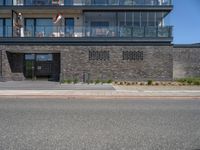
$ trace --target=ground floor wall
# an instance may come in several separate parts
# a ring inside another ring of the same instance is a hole
[[[175,47],[173,50],[173,78],[176,79],[180,78],[195,77],[200,77],[200,46],[198,47]]]
[[[117,80],[126,80],[130,81],[137,80],[172,80],[173,70],[172,58],[173,58],[172,50],[170,46],[68,46],[65,50],[61,51],[61,73],[62,79],[72,79],[76,78],[80,80],[110,80],[108,79]]]
[[[56,59],[57,63],[55,62],[58,67],[54,67],[60,70],[59,77],[60,75],[60,81],[67,80],[72,80],[76,79],[79,81],[83,82],[91,80],[126,80],[130,81],[151,80],[173,80],[173,50],[172,46],[63,46],[33,45],[0,45],[1,53],[1,80],[24,80],[25,78],[23,72],[23,53],[60,53],[60,60]]]
[[[54,60],[52,66],[52,76],[61,81],[66,80],[76,80],[85,82],[89,80],[126,80],[130,81],[147,80],[169,80],[188,77],[200,77],[200,47],[184,47],[162,46],[71,46],[29,45],[0,45],[0,81],[17,80],[25,80],[24,69],[24,53],[50,53],[54,54]]]

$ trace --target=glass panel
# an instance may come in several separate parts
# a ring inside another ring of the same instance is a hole
[[[52,35],[53,30],[53,26],[52,19],[36,19],[36,35],[34,36],[39,37],[51,37]]]
[[[132,33],[133,37],[144,37],[144,27],[135,27],[137,26],[133,27],[133,35]]]
[[[134,15],[134,26],[138,26],[139,28],[140,24],[140,12],[135,12]]]
[[[147,5],[158,5],[158,0],[144,0],[144,4]]]
[[[159,27],[158,30],[158,37],[170,37],[170,28],[166,27]]]
[[[0,37],[3,37],[3,19],[0,19]]]
[[[53,1],[51,0],[25,0],[25,4],[28,5],[45,5],[54,4],[54,1],[57,1],[56,2],[57,5],[59,2],[59,0],[55,0]]]
[[[4,0],[0,0],[0,5],[3,5],[4,4]]]
[[[35,54],[25,54],[25,60],[34,60],[35,58]]]
[[[25,37],[29,37],[34,36],[34,31],[35,33],[34,28],[34,19],[25,19],[25,26],[26,24],[25,29]]]
[[[126,27],[120,27],[120,37],[131,37],[132,35],[132,27],[124,26]]]
[[[96,36],[101,37],[107,36],[107,33],[109,30],[108,26],[109,28],[109,23],[107,22],[91,22],[92,36]]]
[[[148,15],[148,26],[156,26],[155,19],[155,12],[149,12]]]
[[[46,5],[50,4],[50,1],[48,0],[33,0],[33,4],[36,5]],[[52,0],[52,5],[53,3],[53,2],[57,2],[59,0],[53,0],[55,1]]]
[[[32,5],[33,4],[33,0],[25,0],[25,5]]]
[[[5,36],[7,37],[11,37],[12,35],[12,26],[11,19],[5,19]]]
[[[37,54],[36,57],[36,61],[52,61],[53,59],[53,58],[52,54]]]
[[[119,5],[119,1],[121,0],[109,0],[109,4],[112,5]]]
[[[157,33],[156,34],[157,30],[156,32],[157,28],[155,27],[146,27],[145,30],[145,37],[156,37]]]
[[[64,4],[67,5],[73,5],[73,0],[64,0]]]
[[[93,4],[98,5],[106,5],[107,4],[107,0],[93,0]]]
[[[66,31],[66,36],[71,37],[73,36],[74,32],[74,18],[66,18],[65,21],[65,27],[66,25],[65,30],[66,30],[65,33]]]
[[[12,0],[5,0],[5,5],[12,5]]]
[[[162,26],[162,22],[163,14],[162,12],[156,12],[156,26]]]
[[[13,0],[13,5],[23,5],[24,0]]]
[[[148,20],[147,19],[147,12],[142,12],[141,15],[141,26],[147,26],[148,21],[147,23]]]
[[[133,0],[120,0],[120,5],[132,5],[133,4]]]
[[[120,26],[132,26],[132,14],[134,13],[130,12],[122,12],[124,13],[119,13],[119,20],[118,18]]]

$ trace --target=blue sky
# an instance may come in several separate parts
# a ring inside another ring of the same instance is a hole
[[[174,8],[174,9],[167,19],[167,23],[168,25],[168,21],[173,27],[173,33],[174,39],[173,43],[178,44],[185,44],[196,43],[200,43],[200,0],[173,0]]]

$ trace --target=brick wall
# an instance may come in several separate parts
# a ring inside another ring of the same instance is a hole
[[[82,81],[86,75],[90,80],[97,80],[95,79],[104,80],[112,79],[115,80],[172,80],[172,76],[173,74],[172,70],[173,64],[172,65],[173,60],[172,47],[168,46],[70,46],[66,48],[61,52],[61,71],[62,79],[72,79],[76,78]],[[123,51],[138,51],[143,52],[143,60],[123,60],[122,55]],[[109,60],[89,60],[89,51],[109,51]]]
[[[10,68],[8,59],[6,57],[5,52],[18,53],[60,53],[60,60],[61,58],[60,67],[60,74],[61,80],[70,79],[78,79],[79,81],[88,80],[97,80],[95,79],[104,80],[110,80],[108,79],[117,80],[172,80],[173,76],[173,46],[68,46],[64,46],[32,45],[7,45],[2,47],[4,54],[2,62],[4,62],[4,70],[6,70],[6,76],[13,76]],[[97,60],[93,59],[89,60],[89,51],[94,51],[98,52],[109,51],[109,60]],[[134,52],[142,52],[143,56],[142,59],[130,60],[123,60],[123,51]]]
[[[198,48],[174,48],[173,51],[173,78],[175,79],[179,78],[192,77],[200,77],[200,47]]]

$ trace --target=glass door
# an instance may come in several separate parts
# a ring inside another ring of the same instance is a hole
[[[35,54],[25,54],[25,67],[24,74],[26,78],[33,79],[35,78]]]
[[[65,32],[67,37],[73,37],[74,35],[74,18],[66,18],[65,21]]]

